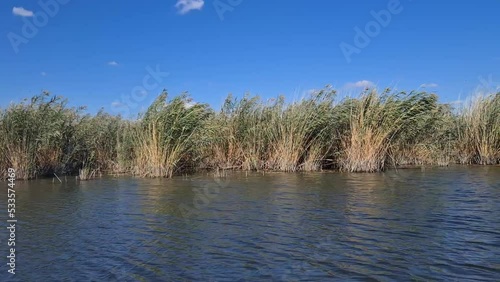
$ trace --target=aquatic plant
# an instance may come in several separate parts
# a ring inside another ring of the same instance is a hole
[[[25,100],[18,104],[13,104],[8,108],[2,111],[0,115],[0,129],[2,133],[0,137],[1,150],[0,161],[3,172],[9,167],[15,167],[17,171],[16,175],[21,179],[30,179],[40,175],[50,174],[54,172],[65,172],[67,168],[71,166],[73,159],[65,157],[72,154],[72,147],[67,143],[72,141],[73,127],[80,109],[66,108],[66,100],[58,96],[51,96],[47,91],[42,94],[35,96],[29,100]]]
[[[228,96],[220,112],[212,116],[205,124],[203,131],[207,137],[203,139],[203,147],[208,150],[204,152],[207,166],[214,168],[236,168],[246,170],[304,171],[318,170],[322,168],[322,162],[330,147],[327,141],[331,138],[333,113],[333,98],[336,92],[331,89],[327,89],[314,93],[310,96],[290,104],[285,103],[284,96],[264,102],[258,97],[250,97],[246,96],[240,100]]]
[[[162,92],[148,109],[135,120],[125,120],[118,116],[109,115],[102,110],[94,115],[84,114],[84,108],[69,108],[65,99],[46,92],[0,110],[0,178],[5,178],[8,167],[16,167],[18,179],[29,179],[44,176],[77,174],[83,180],[104,173],[131,173],[140,177],[167,177],[200,169],[229,170],[315,171],[323,169],[338,169],[351,172],[371,172],[382,171],[388,166],[415,165],[447,165],[453,163],[489,165],[500,163],[500,93],[474,97],[456,109],[449,104],[439,104],[436,95],[424,92],[394,92],[388,89],[381,93],[369,88],[357,98],[348,98],[335,103],[336,92],[329,86],[302,99],[288,104],[282,96],[264,101],[257,96],[246,95],[240,99],[228,96],[220,111],[214,112],[205,104],[194,103],[186,93],[168,100],[166,91]]]
[[[78,167],[82,168],[87,167],[91,170],[95,170],[99,172],[116,170],[118,165],[118,139],[119,130],[121,130],[123,121],[120,117],[112,116],[106,113],[101,109],[96,115],[92,116],[87,114],[83,116],[75,126],[75,134],[78,141],[76,149]]]
[[[273,108],[271,121],[268,126],[268,135],[269,143],[266,159],[266,168],[273,170],[289,172],[300,171],[316,171],[321,169],[325,157],[329,151],[330,147],[329,141],[332,139],[334,121],[333,110],[333,100],[336,92],[328,88],[315,93],[312,93],[310,97],[288,105],[285,104],[283,99]]]
[[[197,159],[195,136],[196,132],[201,129],[204,120],[208,117],[209,113],[207,105],[201,104],[192,104],[188,96],[184,94],[167,102],[167,93],[165,90],[147,110],[132,134],[134,147],[133,160],[133,173],[142,177],[172,177],[174,173],[187,169],[193,166]]]
[[[97,170],[91,168],[91,167],[84,165],[83,166],[80,170],[79,168],[78,180],[85,181],[95,178],[96,174],[97,174]]]
[[[204,157],[205,166],[209,168],[216,168],[229,169],[234,168],[246,170],[258,170],[262,168],[261,160],[267,145],[265,130],[265,119],[264,114],[266,106],[261,102],[259,97],[251,97],[246,96],[239,100],[229,95],[225,101],[221,111],[211,116],[204,124],[203,129],[203,133],[200,139],[200,143],[201,153]]]
[[[388,155],[389,149],[397,144],[398,140],[403,133],[410,134],[417,132],[420,124],[424,123],[427,118],[436,107],[437,96],[423,92],[411,92],[407,94],[406,92],[392,93],[388,89],[381,94],[372,89],[365,92],[359,100],[355,101],[350,114],[350,126],[342,141],[341,149],[340,168],[342,170],[352,172],[374,172],[384,170]]]
[[[467,164],[481,164],[485,165],[492,164],[496,164],[500,162],[500,93],[474,96],[460,107],[457,122],[457,140],[456,145],[460,163]]]

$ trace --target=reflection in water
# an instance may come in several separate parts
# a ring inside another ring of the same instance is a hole
[[[393,170],[380,174],[316,173],[306,174],[287,174],[279,173],[255,174],[235,173],[225,178],[215,178],[205,175],[168,179],[104,178],[89,182],[68,181],[62,184],[48,180],[17,183],[18,249],[17,267],[18,273],[12,281],[54,281],[64,280],[87,281],[239,281],[282,281],[346,279],[405,280],[494,280],[500,276],[500,167],[453,167],[447,168]],[[1,281],[8,281],[6,265],[2,265]],[[3,192],[0,198],[0,209],[6,209],[6,196]],[[7,232],[0,232],[0,240],[5,243]],[[1,243],[0,252],[7,253],[6,244]]]

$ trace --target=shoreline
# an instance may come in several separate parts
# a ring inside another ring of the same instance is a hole
[[[382,174],[390,172],[396,172],[399,170],[428,170],[439,169],[466,168],[500,168],[500,164],[490,165],[466,164],[451,164],[446,166],[438,165],[406,165],[395,167],[388,167],[386,170],[374,173],[372,172],[349,172],[336,169],[325,169],[317,171],[306,171],[288,172],[267,170],[255,171],[250,171],[234,169],[226,170],[221,173],[217,174],[216,170],[199,170],[183,174],[175,174],[171,177],[141,177],[129,172],[121,173],[109,173],[103,172],[92,178],[81,180],[76,174],[70,175],[57,175],[61,178],[65,178],[66,179],[59,183],[67,182],[69,178],[73,179],[78,182],[82,181],[86,182],[103,178],[123,178],[146,179],[162,179],[185,178],[190,179],[191,177],[206,176],[210,176],[214,178],[225,178],[232,174],[259,175],[257,174],[266,175],[272,174],[297,175],[333,174],[349,174],[353,175],[374,174]],[[14,179],[17,181],[27,182],[41,180],[52,180],[56,183],[58,182],[56,177],[47,175],[31,179]],[[7,180],[0,179],[1,182],[6,182]]]
[[[6,133],[0,136],[0,178],[7,179],[6,170],[15,168],[18,179],[30,179],[44,176],[77,174],[80,180],[91,179],[105,172],[126,172],[142,178],[168,178],[207,169],[220,173],[224,168],[253,171],[309,172],[327,170],[350,172],[380,172],[391,168],[402,169],[406,167],[460,165],[500,165],[500,92],[476,97],[468,104],[455,108],[449,104],[438,103],[437,94],[417,91],[399,92],[387,89],[381,93],[374,89],[365,89],[359,97],[336,100],[337,91],[328,87],[298,101],[288,102],[281,96],[265,102],[259,96],[227,97],[220,111],[206,104],[194,103],[186,93],[169,99],[166,91],[162,92],[143,114],[135,120],[129,120],[101,111],[95,115],[86,114],[79,108],[69,108],[64,98],[46,92],[0,111],[0,131]]]

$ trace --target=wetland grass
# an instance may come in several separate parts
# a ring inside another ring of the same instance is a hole
[[[335,169],[351,172],[379,172],[390,166],[467,164],[494,165],[500,163],[500,93],[475,97],[457,108],[439,102],[435,94],[423,92],[394,92],[387,90],[381,93],[369,88],[357,98],[350,98],[335,102],[336,92],[328,87],[296,102],[287,103],[283,97],[264,101],[256,96],[248,96],[238,99],[228,96],[220,111],[214,111],[207,104],[194,104],[186,93],[168,100],[166,91],[161,93],[151,106],[135,120],[127,120],[100,111],[94,115],[84,114],[84,108],[69,108],[65,99],[46,92],[0,110],[0,160],[1,178],[5,178],[8,168],[14,167],[20,180],[54,175],[78,175],[82,181],[103,173],[130,173],[140,177],[168,177],[202,169],[225,171],[233,169],[243,170],[296,172]]]

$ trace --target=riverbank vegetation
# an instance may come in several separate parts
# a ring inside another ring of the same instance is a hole
[[[0,168],[4,176],[9,167],[15,168],[20,179],[57,175],[77,175],[81,181],[106,173],[129,173],[141,177],[166,177],[198,170],[265,170],[290,172],[332,169],[350,172],[378,172],[390,167],[406,165],[433,165],[466,164],[491,165],[500,163],[500,93],[477,96],[464,103],[457,105],[439,103],[436,94],[421,92],[396,92],[386,89],[380,93],[373,89],[367,89],[359,97],[337,100],[336,91],[328,87],[296,102],[286,102],[283,96],[265,101],[256,96],[245,96],[239,99],[229,96],[220,110],[215,110],[204,104],[195,103],[185,94],[170,99],[165,91],[159,95],[153,104],[134,121],[128,120],[99,111],[96,115],[85,114],[84,108],[69,107],[65,99],[46,92],[0,110]]]

